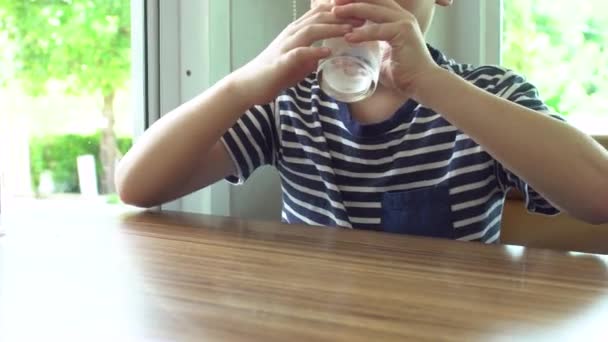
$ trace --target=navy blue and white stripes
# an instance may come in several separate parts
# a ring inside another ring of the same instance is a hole
[[[389,119],[378,124],[362,125],[353,120],[346,104],[337,102],[320,91],[314,74],[294,87],[285,91],[270,105],[253,107],[221,138],[237,167],[238,175],[228,177],[229,182],[238,183],[244,181],[260,166],[269,164],[277,168],[281,176],[283,199],[282,217],[285,222],[372,230],[488,242],[498,241],[500,234],[500,222],[505,195],[513,187],[525,194],[528,210],[553,215],[558,211],[517,176],[507,170],[465,134],[450,124],[440,114],[409,100]],[[536,88],[511,71],[489,66],[476,68],[468,65],[457,64],[431,48],[433,56],[439,65],[459,75],[477,86],[497,95],[540,112],[550,112],[544,103],[539,100]]]

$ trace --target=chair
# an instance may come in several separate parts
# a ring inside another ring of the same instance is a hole
[[[591,225],[573,218],[565,213],[554,217],[549,217],[541,215],[528,213],[520,196],[511,196],[507,200],[504,208],[501,235],[501,243],[533,247],[603,254],[608,254],[608,224],[600,225]]]

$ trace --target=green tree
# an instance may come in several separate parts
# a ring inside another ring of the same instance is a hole
[[[120,0],[0,0],[0,30],[7,33],[9,38],[16,45],[15,54],[16,71],[12,77],[19,82],[27,93],[34,96],[44,95],[49,81],[61,81],[65,86],[66,93],[78,95],[94,95],[100,98],[100,111],[105,120],[100,147],[100,155],[103,167],[102,190],[106,192],[114,192],[114,175],[115,161],[118,156],[117,144],[114,129],[114,99],[118,89],[124,86],[130,77],[130,1]]]
[[[608,1],[602,0],[570,1],[542,0],[504,0],[504,23],[503,64],[525,75],[540,89],[541,95],[552,108],[564,115],[608,115],[608,67]]]

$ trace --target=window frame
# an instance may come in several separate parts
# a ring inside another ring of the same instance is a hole
[[[131,13],[132,31],[131,35],[132,47],[131,57],[132,63],[132,80],[134,111],[134,130],[133,135],[135,140],[141,136],[146,128],[160,117],[159,59],[159,46],[158,42],[159,32],[159,24],[158,20],[159,10],[159,0],[131,0]]]
[[[157,91],[157,110],[149,115],[151,124],[162,116],[198,94],[231,70],[230,45],[230,13],[232,0],[174,0],[170,1],[158,0],[147,0],[155,3],[156,18],[158,31],[154,41],[157,48],[154,52],[157,57],[157,76],[154,80]],[[222,181],[211,186],[158,207],[157,210],[164,210],[199,213],[229,216],[231,212],[230,200],[231,190],[228,184]],[[220,18],[229,18],[225,22]]]

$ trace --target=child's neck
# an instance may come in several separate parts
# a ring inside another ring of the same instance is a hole
[[[379,84],[377,89],[373,95],[362,101],[349,104],[349,109],[352,117],[360,124],[373,124],[382,122],[390,118],[407,100],[401,95]]]

